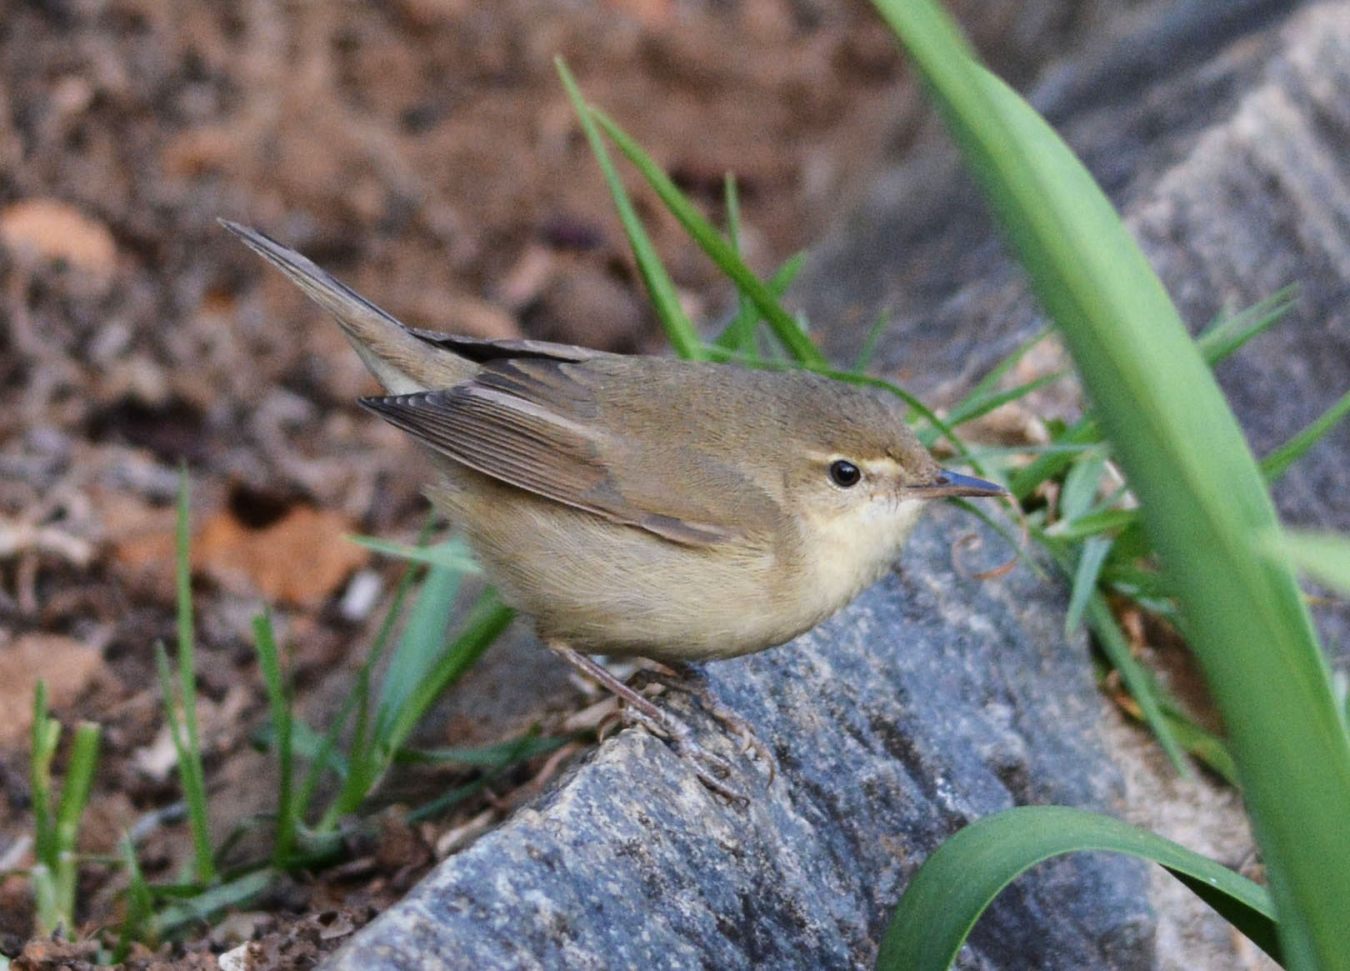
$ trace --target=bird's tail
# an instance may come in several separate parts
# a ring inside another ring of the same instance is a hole
[[[452,352],[419,339],[399,321],[326,272],[301,254],[253,229],[230,221],[220,220],[224,227],[283,273],[312,299],[335,317],[368,368],[392,394],[406,394],[451,386],[469,378],[478,370],[476,365]]]

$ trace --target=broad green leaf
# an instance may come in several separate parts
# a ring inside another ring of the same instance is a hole
[[[874,0],[906,46],[1048,312],[1060,329],[1140,507],[1141,519],[1185,612],[1187,633],[1230,734],[1229,740],[1281,920],[1281,943],[1292,968],[1350,967],[1350,952],[1344,945],[1346,901],[1350,901],[1350,840],[1345,839],[1345,812],[1350,803],[1350,747],[1311,620],[1290,569],[1258,548],[1277,524],[1261,473],[1209,370],[1157,276],[1099,188],[1057,135],[1016,93],[975,63],[951,21],[932,0]]]
[[[1161,864],[1261,948],[1279,960],[1274,909],[1265,889],[1223,866],[1173,842],[1104,815],[1066,807],[1036,806],[1014,808],[971,824],[946,841],[924,863],[909,884],[884,937],[876,967],[881,971],[943,971],[950,966],[980,915],[1009,883],[1038,863],[1070,852],[1103,851],[1122,853]]]

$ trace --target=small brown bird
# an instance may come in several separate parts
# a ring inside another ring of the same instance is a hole
[[[880,576],[896,556],[927,501],[944,496],[1002,496],[996,484],[941,469],[907,426],[904,405],[893,396],[803,371],[769,371],[657,357],[619,355],[546,342],[478,340],[408,328],[294,251],[245,226],[222,223],[334,315],[365,364],[391,393],[361,403],[433,450],[443,475],[427,494],[463,531],[504,600],[533,618],[541,638],[573,667],[606,685],[636,709],[632,716],[704,759],[686,727],[580,652],[641,656],[669,663],[733,657],[784,643],[830,616]]]

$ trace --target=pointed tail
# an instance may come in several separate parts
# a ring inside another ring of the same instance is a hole
[[[412,334],[402,323],[297,252],[251,228],[222,219],[221,225],[282,272],[312,299],[334,316],[369,369],[392,394],[404,394],[451,386],[471,377],[478,369],[477,365],[447,350],[425,342]]]

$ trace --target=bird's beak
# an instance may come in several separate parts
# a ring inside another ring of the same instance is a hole
[[[1007,495],[1006,489],[992,482],[942,469],[931,483],[908,486],[906,491],[917,493],[924,499],[957,496],[982,497],[998,497]]]

